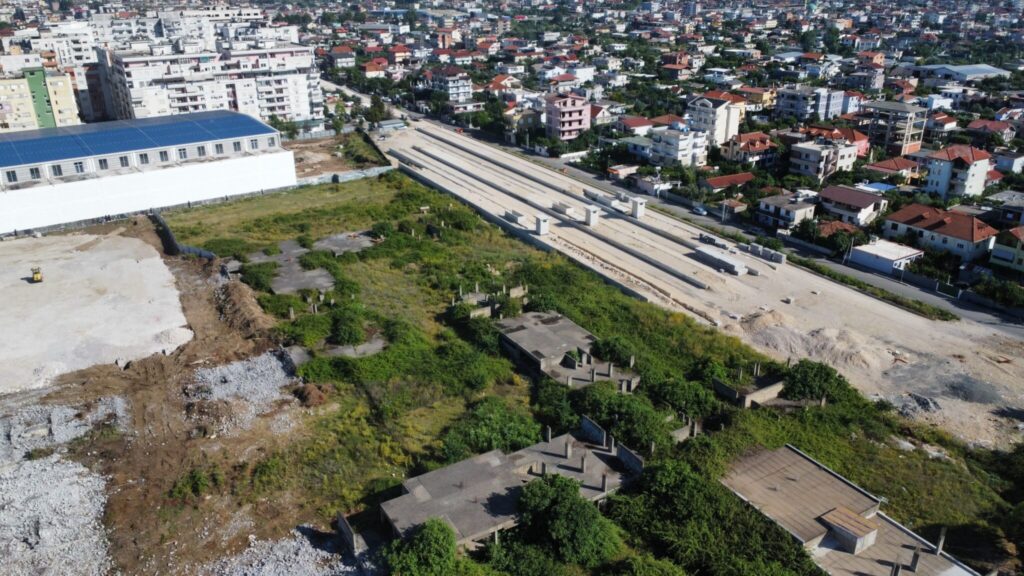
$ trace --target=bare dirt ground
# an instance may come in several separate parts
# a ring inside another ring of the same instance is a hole
[[[26,238],[0,243],[0,291],[3,295],[3,304],[0,308],[0,325],[7,327],[0,332],[0,393],[47,386],[56,376],[97,364],[132,361],[156,353],[172,351],[191,338],[171,274],[154,248],[136,239],[119,235],[72,234],[39,238]],[[34,266],[41,267],[45,281],[37,284],[28,283],[27,277]]]
[[[296,526],[316,521],[315,514],[304,507],[300,495],[277,491],[272,499],[257,496],[242,498],[228,489],[212,490],[193,502],[182,503],[168,497],[173,484],[195,468],[216,466],[225,472],[227,485],[242,485],[252,464],[295,441],[305,428],[299,424],[311,413],[286,394],[261,406],[258,414],[233,434],[218,434],[200,414],[189,413],[190,400],[183,392],[196,381],[197,371],[259,357],[277,346],[266,334],[274,322],[263,314],[247,286],[221,280],[216,268],[201,261],[167,259],[193,339],[176,351],[136,360],[124,368],[111,364],[96,365],[60,376],[53,387],[0,397],[0,415],[50,406],[71,407],[91,406],[101,399],[116,398],[125,413],[118,420],[130,423],[122,429],[97,428],[70,442],[56,447],[57,453],[17,464],[27,473],[54,460],[52,466],[81,465],[88,476],[71,484],[78,487],[105,480],[105,509],[100,501],[109,553],[107,560],[116,572],[127,574],[193,574],[214,562],[240,554],[257,543],[287,541]],[[262,544],[234,569],[222,573],[253,573],[249,566],[271,565],[272,558],[262,558],[259,549],[276,555],[285,544]],[[161,244],[147,221],[143,220],[118,233],[128,234],[156,248]],[[19,434],[27,438],[47,436],[45,424],[39,430],[19,428]],[[58,558],[69,567],[63,574],[87,574],[95,571],[77,568],[66,558]],[[83,419],[67,417],[77,435]],[[223,401],[216,408],[234,411],[236,405]],[[307,554],[318,565],[324,561],[323,555]]]
[[[335,137],[321,139],[305,140],[293,140],[284,142],[283,146],[294,153],[296,168],[296,175],[299,179],[322,174],[347,171],[356,167],[341,155],[338,142]]]

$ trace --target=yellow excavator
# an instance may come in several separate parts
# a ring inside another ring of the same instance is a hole
[[[42,272],[40,267],[32,267],[31,270],[31,283],[40,283],[43,281],[43,277]]]

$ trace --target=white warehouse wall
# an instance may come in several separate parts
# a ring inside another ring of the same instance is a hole
[[[281,151],[213,161],[191,163],[173,167],[50,185],[42,185],[0,192],[0,234],[116,215],[175,205],[292,186],[296,185],[293,152]]]

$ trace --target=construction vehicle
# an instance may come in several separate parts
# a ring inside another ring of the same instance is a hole
[[[40,267],[32,267],[31,270],[31,283],[40,283],[43,281],[43,277],[42,272]]]

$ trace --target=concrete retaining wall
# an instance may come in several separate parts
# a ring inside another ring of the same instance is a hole
[[[644,465],[644,459],[633,451],[619,443],[616,449],[616,455],[629,470],[634,473],[639,474],[643,471]]]
[[[40,185],[0,193],[0,235],[20,230],[46,228],[62,224],[142,212],[158,208],[287,187],[296,185],[293,155],[289,150],[213,161],[192,163],[170,168],[149,170],[51,185]]]
[[[316,176],[304,178],[298,180],[298,185],[309,185],[335,183],[342,183],[381,175],[394,169],[392,166],[381,166],[366,169],[324,174]]]
[[[585,415],[580,417],[580,425],[581,433],[588,442],[602,446],[606,445],[607,440],[607,436],[605,431],[602,427]]]

